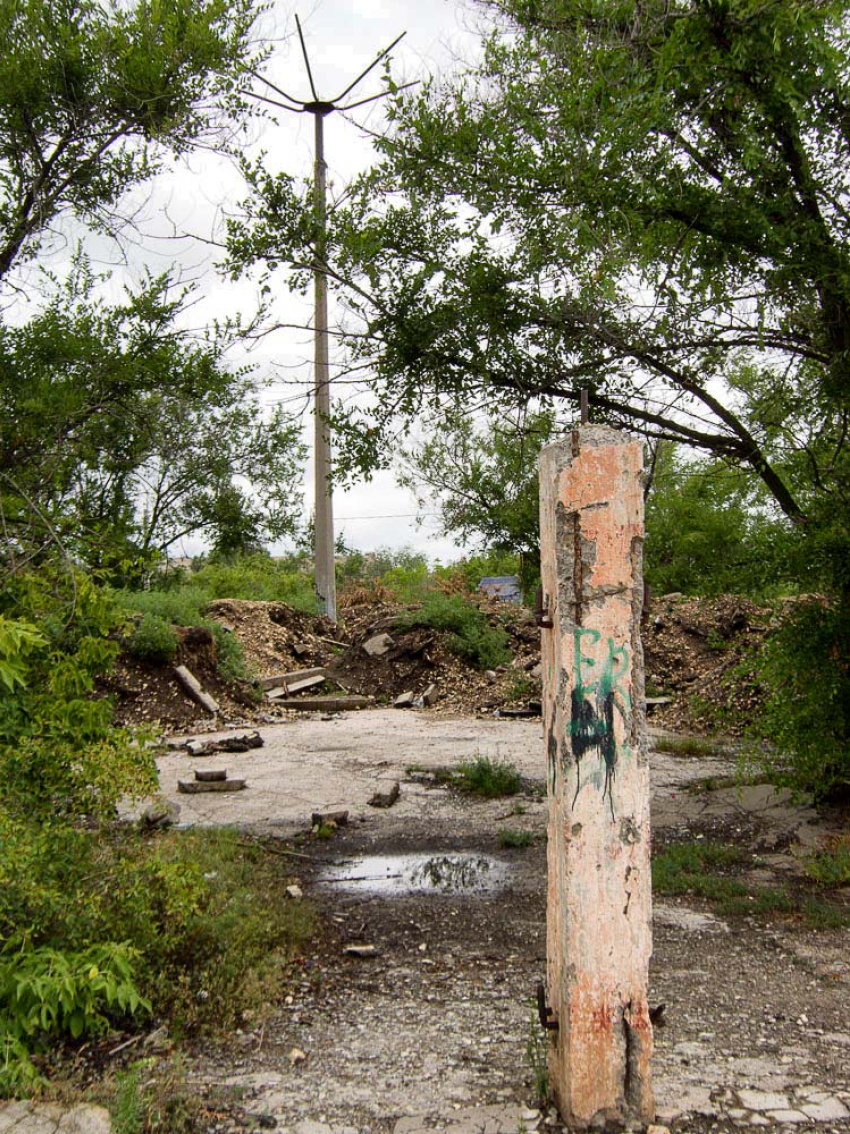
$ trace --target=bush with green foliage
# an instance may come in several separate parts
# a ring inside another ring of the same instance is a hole
[[[147,661],[164,663],[174,659],[180,639],[174,626],[200,626],[209,630],[215,638],[217,668],[223,679],[233,682],[250,682],[254,678],[246,663],[241,644],[235,635],[226,632],[221,624],[204,614],[210,599],[209,591],[191,586],[184,586],[174,590],[159,590],[139,591],[123,590],[114,592],[115,599],[122,609],[142,615],[139,625],[125,640],[125,646],[130,653]]]
[[[509,638],[504,629],[492,626],[486,616],[475,603],[459,595],[447,595],[437,592],[427,596],[419,610],[407,612],[396,619],[396,625],[401,627],[423,626],[448,633],[448,642],[453,652],[479,669],[493,669],[508,662],[511,656],[508,648]]]
[[[142,615],[138,624],[125,641],[125,648],[133,655],[145,661],[156,663],[166,663],[172,661],[176,656],[179,640],[174,626],[158,615],[149,612]]]
[[[75,952],[34,946],[25,938],[11,944],[7,942],[0,954],[0,1051],[7,1051],[12,1057],[0,1062],[0,1096],[21,1087],[30,1088],[38,1082],[39,1077],[29,1057],[28,1047],[36,1041],[67,1035],[73,1039],[106,1031],[111,1017],[135,1016],[150,1011],[150,1005],[138,992],[134,969],[139,954],[126,943],[101,943]]]
[[[756,674],[767,693],[759,718],[752,723],[751,733],[758,742],[766,738],[769,744],[758,743],[750,758],[766,770],[773,781],[800,794],[810,794],[817,800],[850,795],[850,601],[827,602],[811,600],[799,602],[786,612],[780,628],[770,636],[753,662]]]

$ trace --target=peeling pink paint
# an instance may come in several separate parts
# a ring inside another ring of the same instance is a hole
[[[543,587],[553,614],[554,628],[543,630],[544,713],[549,793],[547,960],[548,1002],[558,1018],[559,1031],[550,1033],[550,1084],[564,1121],[578,1129],[605,1122],[649,1121],[655,1116],[650,1074],[652,1035],[647,1003],[648,967],[651,953],[649,835],[649,789],[643,714],[643,665],[639,631],[642,595],[643,459],[641,443],[604,427],[584,426],[573,435],[572,443],[548,446],[541,455],[541,550]]]

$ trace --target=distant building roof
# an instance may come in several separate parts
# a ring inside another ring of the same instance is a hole
[[[491,597],[509,602],[519,603],[523,601],[519,578],[513,574],[504,576],[494,576],[482,578],[479,584],[479,588]]]

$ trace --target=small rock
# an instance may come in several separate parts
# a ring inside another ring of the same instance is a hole
[[[438,698],[438,693],[436,685],[432,683],[425,690],[419,699],[424,706],[429,706],[436,702]]]
[[[646,1134],[670,1134],[669,1126],[663,1125],[649,1125],[646,1130]]]
[[[303,892],[299,886],[295,884],[286,887],[285,893],[287,897],[293,900],[299,900],[303,898]]]
[[[144,809],[138,821],[139,827],[146,830],[160,829],[173,826],[179,819],[181,807],[176,803],[163,799],[151,804]]]
[[[492,670],[486,670],[485,673],[486,678],[492,683],[496,681],[498,677],[496,671]]]
[[[306,1053],[300,1049],[296,1048],[292,1048],[289,1053],[288,1058],[291,1066],[298,1066],[306,1062],[308,1057]]]
[[[388,633],[381,633],[371,637],[363,643],[362,648],[370,657],[380,657],[386,654],[395,644],[394,640]]]
[[[411,690],[399,695],[393,702],[393,707],[398,708],[409,708],[413,706],[415,701],[415,693]]]
[[[400,795],[400,785],[397,780],[388,791],[382,792],[375,792],[368,801],[368,805],[372,807],[386,809],[391,807],[398,799]]]
[[[212,745],[207,741],[193,739],[186,742],[185,748],[189,755],[195,757],[207,754],[212,750]]]
[[[156,1054],[161,1054],[170,1050],[172,1046],[172,1042],[167,1027],[163,1025],[152,1032],[143,1040],[143,1048]]]

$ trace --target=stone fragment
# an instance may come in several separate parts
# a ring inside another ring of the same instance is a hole
[[[432,683],[425,690],[422,694],[420,699],[423,705],[427,707],[435,703],[438,697],[438,693],[436,685]]]
[[[281,686],[285,687],[304,678],[320,676],[327,676],[324,666],[272,674],[267,675],[260,679],[261,687],[265,690],[270,690]]]
[[[161,829],[173,826],[178,821],[181,810],[179,804],[165,799],[161,799],[149,804],[140,815],[138,822],[139,827],[146,830]]]
[[[293,884],[285,888],[285,892],[288,898],[295,900],[299,900],[303,898],[303,892],[298,884]]]
[[[308,1058],[307,1054],[302,1050],[294,1047],[290,1051],[288,1057],[289,1061],[292,1066],[297,1066],[303,1064]]]
[[[772,1110],[790,1110],[790,1105],[787,1096],[780,1093],[746,1089],[737,1090],[738,1098],[742,1106],[749,1110],[767,1111]]]
[[[213,749],[209,741],[205,741],[193,739],[186,742],[184,746],[189,755],[195,757],[207,754]]]
[[[194,775],[197,782],[208,783],[219,782],[227,780],[227,769],[216,769],[214,770],[196,770]]]
[[[187,667],[181,665],[174,667],[173,673],[188,694],[194,701],[213,716],[219,711],[219,706],[216,700],[209,694],[203,691],[200,683]]]
[[[766,1116],[777,1122],[791,1124],[803,1123],[808,1121],[807,1116],[801,1112],[793,1109],[778,1109],[768,1111]]]
[[[394,700],[393,705],[396,708],[408,708],[413,706],[415,699],[415,693],[411,690],[401,694]]]
[[[832,1098],[819,1102],[812,1102],[804,1105],[800,1108],[810,1119],[821,1122],[838,1122],[850,1117],[850,1111],[836,1098]]]
[[[277,707],[300,711],[335,712],[365,708],[374,703],[372,697],[350,694],[352,695],[328,695],[288,697],[281,696],[273,698]],[[267,694],[267,698],[272,695]]]
[[[241,779],[219,780],[214,782],[178,781],[178,792],[185,794],[196,794],[214,792],[224,793],[240,791],[246,788],[246,781]]]
[[[363,643],[362,647],[366,654],[372,657],[380,657],[385,655],[395,644],[394,639],[387,633],[381,633],[371,637]]]
[[[382,791],[375,792],[368,801],[368,805],[372,807],[384,809],[390,808],[398,799],[400,795],[400,785],[397,780],[388,791],[380,792]]]
[[[285,683],[289,695],[292,696],[318,686],[324,684],[326,680],[324,673],[306,677]]]

